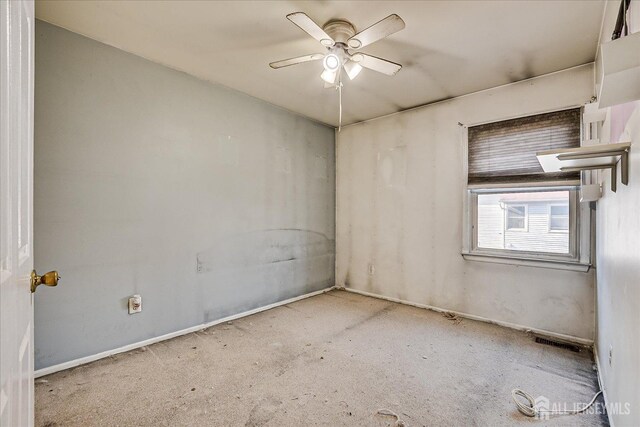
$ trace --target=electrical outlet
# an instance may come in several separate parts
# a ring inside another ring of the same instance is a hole
[[[612,354],[613,348],[612,350],[612,345],[610,345],[609,348],[609,355],[608,360],[610,368],[612,365]]]
[[[368,267],[368,274],[372,276],[375,274],[375,266],[373,264],[369,264]]]
[[[139,295],[133,295],[133,296],[129,298],[128,310],[129,314],[131,314],[138,313],[142,311],[142,305],[141,296]]]

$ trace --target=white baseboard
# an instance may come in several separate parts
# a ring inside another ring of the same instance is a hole
[[[587,339],[530,327],[513,323],[490,319],[480,316],[470,314],[441,308],[424,304],[416,303],[391,297],[389,297],[355,289],[342,287],[336,287],[338,289],[362,295],[416,307],[443,313],[451,313],[463,318],[494,324],[505,327],[521,331],[531,332],[537,334],[588,347],[593,347],[594,341]]]
[[[125,352],[166,340],[201,330],[216,325],[248,316],[301,300],[328,292],[336,288],[333,286],[328,288],[281,301],[251,310],[233,315],[210,322],[166,334],[156,337],[130,344],[114,349],[88,356],[40,369],[34,372],[34,377],[37,378],[88,363],[120,353]]]
[[[597,372],[597,378],[600,390],[602,391],[603,398],[605,403],[605,407],[607,407],[607,402],[609,402],[601,374],[602,371],[598,353],[597,345],[594,345],[594,349],[593,349],[595,361]],[[609,423],[610,427],[614,427],[613,420],[611,414],[607,410],[607,416]]]

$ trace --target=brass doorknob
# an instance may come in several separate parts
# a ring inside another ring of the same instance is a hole
[[[53,287],[57,285],[60,277],[57,271],[51,271],[41,276],[37,274],[34,269],[31,274],[31,293],[35,292],[37,287],[42,284]]]

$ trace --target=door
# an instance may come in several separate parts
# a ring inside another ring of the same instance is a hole
[[[1,0],[0,5],[0,58],[1,62],[0,101],[0,298],[0,426],[33,426],[34,412],[33,365],[33,298],[30,289],[30,274],[33,268],[32,198],[33,192],[33,112],[34,4],[32,0]]]

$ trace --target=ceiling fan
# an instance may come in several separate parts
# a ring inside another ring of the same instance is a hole
[[[348,21],[340,19],[330,20],[323,27],[319,26],[303,12],[294,12],[285,17],[318,41],[327,49],[327,53],[315,53],[270,63],[271,68],[276,69],[311,61],[322,60],[324,69],[321,75],[327,88],[341,86],[341,70],[344,69],[348,77],[352,80],[359,74],[363,67],[388,75],[394,75],[401,69],[402,65],[380,58],[357,51],[405,28],[405,22],[396,14],[390,15],[380,21],[357,33],[354,26]],[[350,48],[356,52],[349,52]]]

